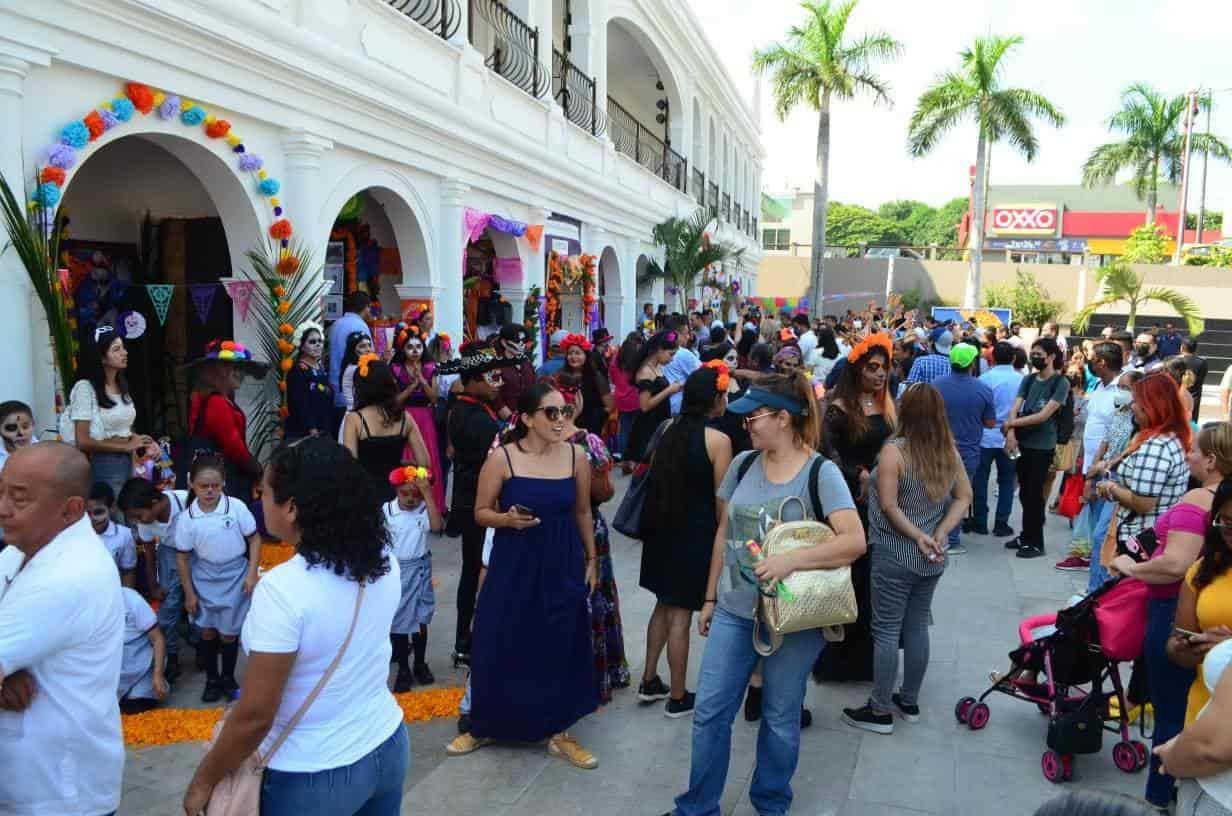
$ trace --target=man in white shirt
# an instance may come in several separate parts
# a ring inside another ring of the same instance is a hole
[[[16,816],[101,816],[114,813],[120,801],[124,751],[116,692],[121,668],[125,612],[118,573],[114,562],[94,532],[84,510],[92,482],[86,456],[61,442],[45,442],[25,448],[11,456],[0,475],[0,521],[10,545],[0,556],[0,694],[0,813]]]
[[[670,384],[684,381],[701,366],[700,357],[688,347],[691,339],[690,329],[687,324],[682,320],[677,323],[669,323],[668,330],[674,330],[677,334],[678,349],[671,359],[663,368],[664,375]],[[683,398],[683,393],[679,391],[669,396],[672,416],[678,415],[681,409]]]
[[[808,315],[798,314],[792,318],[792,326],[797,336],[797,341],[805,367],[812,368],[816,363],[816,357],[815,353],[818,345],[818,339],[815,333],[810,327]]]

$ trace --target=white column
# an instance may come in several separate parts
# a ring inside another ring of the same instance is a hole
[[[456,4],[456,8],[460,14],[459,25],[457,29],[449,39],[449,42],[460,47],[469,47],[469,9],[470,3],[466,0],[461,0]]]
[[[324,254],[335,214],[321,212],[325,202],[320,187],[320,167],[324,152],[333,148],[333,142],[303,129],[287,129],[281,137],[286,165],[284,192],[281,197],[286,217],[292,221],[296,232],[312,250],[314,260],[319,264],[324,261]]]
[[[463,335],[463,310],[462,269],[467,240],[464,235],[463,212],[466,196],[470,189],[468,185],[458,181],[448,180],[442,183],[441,196],[441,224],[438,262],[435,266],[432,285],[439,288],[440,292],[437,308],[436,325],[437,331],[444,331],[454,339],[455,349],[461,346]]]
[[[526,19],[528,24],[538,29],[539,39],[538,59],[545,71],[550,83],[550,78],[553,68],[553,0],[533,0],[531,10],[532,17]],[[551,100],[551,88],[544,98]]]

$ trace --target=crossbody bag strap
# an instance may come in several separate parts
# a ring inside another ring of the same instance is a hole
[[[823,457],[819,456],[814,459],[810,469],[809,479],[808,483],[809,487],[809,496],[815,521],[821,522],[825,522],[826,518],[822,504],[818,493],[820,472],[825,460]]]
[[[265,768],[273,756],[289,736],[323,689],[339,665],[348,648],[357,624],[366,583],[361,582],[356,597],[352,619],[346,636],[338,652],[313,689],[287,724],[264,757],[259,758],[258,767]]]

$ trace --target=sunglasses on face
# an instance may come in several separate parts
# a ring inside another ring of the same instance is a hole
[[[760,419],[776,414],[776,411],[764,411],[759,413],[748,415],[744,417],[743,422],[744,427],[748,428],[755,422]]]
[[[552,406],[542,407],[537,410],[542,412],[547,419],[554,422],[562,417],[569,419],[574,416],[575,410],[572,405],[566,405],[562,407]]]

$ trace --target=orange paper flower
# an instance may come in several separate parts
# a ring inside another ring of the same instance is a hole
[[[287,255],[278,261],[277,266],[277,272],[284,277],[291,277],[299,270],[300,262],[296,256],[292,255]]]
[[[289,410],[285,405],[279,409],[279,415],[283,420],[289,416]]]
[[[89,132],[89,140],[94,141],[104,132],[105,128],[101,116],[96,109],[85,116],[82,120]]]
[[[206,125],[206,134],[211,138],[218,138],[225,137],[229,132],[231,128],[231,123],[224,119],[218,119]]]
[[[125,89],[125,94],[137,110],[144,115],[149,113],[155,105],[155,95],[149,87],[141,83],[131,82],[126,84]]]
[[[291,305],[289,301],[282,300],[278,303],[277,307],[277,311],[279,315],[286,315],[290,311]]]
[[[276,285],[272,291],[275,297],[281,298],[286,296],[286,292],[285,288],[280,285]]]
[[[283,357],[280,362],[280,370],[284,373],[288,372],[293,366],[293,362],[292,358],[288,357]]]
[[[284,335],[289,336],[293,335],[295,330],[291,324],[283,322],[279,327],[279,332]]]
[[[277,343],[279,349],[284,355],[288,355],[294,351],[294,346],[290,343],[280,338]]]
[[[276,240],[286,240],[290,238],[293,233],[291,222],[284,218],[274,222],[269,229],[270,236]]]
[[[369,367],[371,363],[378,361],[379,357],[375,354],[365,354],[358,359],[357,366],[357,373],[361,376],[366,378],[369,373]]]
[[[53,183],[59,186],[63,186],[66,176],[64,169],[52,166],[48,166],[43,168],[40,174],[40,180],[44,183]]]
[[[280,380],[277,385],[280,392],[285,393],[287,389],[287,384],[285,380]]]
[[[713,369],[717,372],[716,389],[720,393],[728,391],[730,383],[730,376],[729,369],[726,363],[721,360],[716,359],[705,363],[703,367]]]

